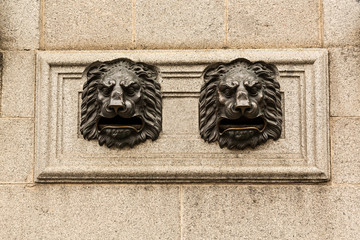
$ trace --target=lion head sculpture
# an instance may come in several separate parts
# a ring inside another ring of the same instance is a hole
[[[162,128],[162,102],[160,88],[160,72],[156,67],[140,62],[136,63],[126,58],[120,58],[112,61],[100,62],[98,61],[91,64],[84,70],[83,75],[84,83],[83,88],[81,110],[81,117],[80,132],[86,140],[97,139],[101,147],[104,143],[107,147],[113,147],[122,148],[126,146],[132,147],[138,143],[146,141],[146,139],[156,140]]]
[[[251,62],[246,59],[241,58],[233,60],[229,63],[216,63],[209,66],[203,71],[202,77],[204,81],[201,91],[199,102],[199,125],[201,137],[206,141],[211,142],[218,141],[221,148],[226,147],[230,149],[243,149],[249,146],[253,148],[256,146],[265,142],[270,138],[276,140],[280,137],[282,129],[282,116],[280,86],[277,80],[278,72],[276,66],[262,62]]]

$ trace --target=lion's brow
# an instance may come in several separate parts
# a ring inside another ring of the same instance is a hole
[[[99,82],[98,85],[98,87],[107,87],[107,88],[112,86],[114,84],[107,84],[104,82]]]
[[[132,81],[124,81],[120,82],[120,86],[121,85],[125,87],[128,87],[135,84],[139,84],[135,81],[131,80]]]
[[[234,88],[238,86],[238,84],[233,84],[233,82],[222,82],[224,83],[220,83],[219,87],[225,88],[223,87],[228,88]]]
[[[250,87],[254,86],[261,83],[259,80],[252,80],[254,81],[249,81],[247,85]]]

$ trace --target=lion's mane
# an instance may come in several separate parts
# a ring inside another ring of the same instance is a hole
[[[128,144],[131,147],[140,142],[143,142],[147,139],[155,140],[157,139],[162,128],[162,108],[160,80],[159,70],[155,67],[141,62],[136,63],[129,59],[125,58],[121,58],[110,61],[102,62],[98,61],[91,64],[84,71],[82,77],[84,81],[82,96],[81,113],[81,118],[80,131],[84,138],[88,140],[95,139],[99,139],[100,146],[107,142],[107,147],[115,146],[121,148]],[[133,72],[139,77],[142,91],[142,98],[143,104],[142,108],[144,124],[144,127],[141,132],[132,135],[119,141],[106,141],[108,136],[99,136],[97,128],[97,122],[100,118],[99,113],[101,107],[97,100],[98,90],[98,84],[105,74],[114,68],[119,68],[124,67]]]
[[[239,58],[227,63],[216,63],[209,66],[204,70],[202,76],[204,83],[201,89],[199,104],[199,125],[201,137],[206,141],[210,142],[219,141],[220,148],[227,147],[230,149],[234,148],[243,149],[248,146],[254,147],[265,142],[270,138],[276,140],[280,137],[282,129],[282,118],[281,101],[280,86],[277,80],[278,72],[277,68],[273,65],[261,61],[252,63],[246,59]],[[254,72],[264,83],[264,98],[265,108],[263,112],[266,123],[266,127],[264,131],[256,135],[245,141],[237,141],[233,138],[227,138],[221,137],[217,129],[218,85],[220,81],[229,70],[236,68],[244,68]]]

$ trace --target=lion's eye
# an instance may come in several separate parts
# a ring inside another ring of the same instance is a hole
[[[131,96],[134,95],[135,91],[136,90],[132,87],[128,87],[130,88],[127,88],[126,93]]]
[[[127,95],[130,96],[134,96],[139,89],[140,87],[136,84],[132,84],[132,85],[127,87],[126,90],[125,89]]]
[[[139,89],[132,86],[131,86],[127,88],[126,91],[127,95],[130,96],[134,96],[137,92],[138,90]]]
[[[103,88],[100,88],[101,93],[106,96],[110,95],[111,91],[111,88],[105,87],[101,87]]]
[[[222,90],[222,93],[227,97],[231,97],[233,94],[233,89],[229,88],[226,88]]]
[[[254,87],[250,87],[248,90],[248,91],[251,95],[255,95],[254,96],[258,94],[259,88],[256,86],[252,86]]]

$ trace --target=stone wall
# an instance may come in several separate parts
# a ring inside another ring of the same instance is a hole
[[[0,47],[2,55],[0,127],[0,239],[347,239],[360,239],[360,233],[360,137],[360,81],[360,2],[356,0],[315,0],[293,1],[277,0],[255,1],[235,0],[131,0],[6,0],[0,2]],[[35,184],[34,172],[35,160],[35,105],[36,53],[40,50],[79,50],[166,49],[217,49],[222,48],[250,49],[255,48],[325,48],[329,51],[330,113],[331,180],[325,183],[309,184],[298,183],[290,184],[64,184]]]

